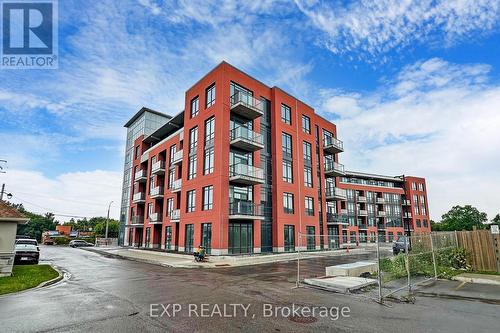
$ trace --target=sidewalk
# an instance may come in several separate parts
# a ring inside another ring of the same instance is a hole
[[[438,280],[436,281],[432,281],[418,287],[414,292],[416,295],[446,298],[479,301],[492,304],[500,304],[500,288],[496,285],[463,282],[461,281]]]
[[[262,264],[296,260],[299,255],[295,253],[261,254],[234,256],[209,256],[208,262],[199,263],[195,262],[192,255],[146,250],[116,247],[110,248],[102,248],[81,248],[89,251],[124,259],[137,261],[169,267],[184,268],[209,268],[232,267]],[[370,253],[364,249],[350,249],[348,254],[346,250],[338,250],[318,252],[300,253],[300,259],[314,258],[328,256],[335,257],[356,254]]]

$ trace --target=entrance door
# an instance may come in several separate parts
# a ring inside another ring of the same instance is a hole
[[[166,228],[165,226],[165,250],[171,250],[172,234],[172,228],[171,226],[167,226]]]
[[[229,224],[229,245],[228,252],[231,254],[248,254],[253,252],[253,222],[234,222]]]
[[[315,250],[316,237],[315,236],[315,227],[313,226],[308,226],[306,227],[307,239],[307,250]]]
[[[188,224],[187,226],[186,224],[185,241],[185,252],[187,253],[191,253],[193,252],[194,234],[194,225],[192,224]]]

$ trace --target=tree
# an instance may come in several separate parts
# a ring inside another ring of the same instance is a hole
[[[58,223],[52,213],[47,213],[44,215],[28,212],[30,211],[25,210],[21,203],[18,205],[14,204],[10,205],[16,208],[27,217],[31,219],[25,224],[18,225],[17,232],[18,235],[26,235],[41,241],[41,237],[43,232],[51,230],[55,230],[55,228]]]
[[[450,210],[446,213],[442,215],[441,221],[438,227],[438,224],[434,224],[433,231],[473,230],[473,226],[479,229],[483,229],[487,226],[484,223],[488,221],[486,213],[480,211],[476,208],[470,205],[461,206],[457,205]]]
[[[118,237],[119,229],[119,221],[112,219],[109,220],[108,229],[108,237],[111,238],[116,238]],[[96,235],[103,236],[105,236],[106,220],[105,218],[104,221],[100,221],[100,222],[96,224],[94,231]]]
[[[491,224],[495,224],[500,225],[500,214],[496,214],[496,216],[491,220]]]

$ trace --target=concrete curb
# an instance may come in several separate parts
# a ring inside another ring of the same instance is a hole
[[[500,299],[496,299],[477,297],[472,297],[442,293],[416,291],[415,291],[414,290],[413,295],[417,296],[432,297],[442,298],[449,299],[454,299],[472,301],[478,301],[490,304],[495,304],[500,305]]]
[[[489,279],[485,276],[486,277],[468,277],[460,276],[456,276],[451,279],[453,280],[470,283],[485,284],[492,285],[496,285],[500,286],[500,281],[493,280]]]
[[[62,271],[61,271],[56,267],[51,264],[49,264],[57,273],[58,271],[58,275],[56,278],[46,281],[45,281],[34,287],[15,292],[2,295],[0,295],[0,298],[17,295],[36,290],[45,287],[56,284],[57,283],[64,279],[64,275]]]
[[[209,261],[202,264],[172,263],[163,262],[158,260],[153,260],[128,256],[119,254],[111,253],[107,251],[94,248],[87,248],[83,247],[80,249],[87,251],[96,253],[113,258],[141,262],[166,267],[190,269],[196,268],[213,269],[246,266],[258,265],[293,261],[297,260],[297,255],[291,256],[284,256],[268,257],[267,260],[261,260],[265,257],[254,257],[255,261],[242,262],[243,259],[235,259],[228,263],[218,260]],[[325,257],[325,255],[318,252],[317,254],[311,253],[301,255],[301,260]],[[353,254],[365,254],[370,252],[361,249],[357,249]],[[334,256],[337,257],[341,257],[351,255],[348,253],[339,253]],[[183,256],[183,258],[188,258],[188,256],[177,254],[175,257]],[[164,260],[168,262],[168,257]],[[136,253],[139,250],[135,250]]]

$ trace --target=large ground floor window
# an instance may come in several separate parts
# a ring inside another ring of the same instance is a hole
[[[292,225],[285,225],[284,228],[284,251],[289,252],[291,252],[295,250],[295,239],[294,226]]]
[[[233,222],[229,224],[229,245],[228,252],[231,254],[238,254],[253,253],[253,222]]]
[[[150,246],[151,230],[151,228],[149,227],[146,228],[146,233],[145,246],[148,247]]]
[[[308,226],[306,227],[307,239],[307,250],[315,250],[316,237],[315,236],[315,227],[313,226]]]
[[[192,224],[187,224],[185,227],[185,252],[190,253],[194,252],[193,251],[194,235],[194,225]]]
[[[166,226],[165,229],[165,249],[167,250],[171,250],[172,242],[172,227],[170,226]]]
[[[209,254],[211,253],[211,248],[212,228],[212,224],[210,223],[203,223],[202,226],[202,238],[201,236],[202,242],[202,246],[206,247],[205,248],[206,253]]]
[[[328,236],[329,248],[330,248],[334,249],[339,248],[339,242],[340,244],[339,235],[339,231],[338,226],[330,225],[328,226],[327,227]]]

